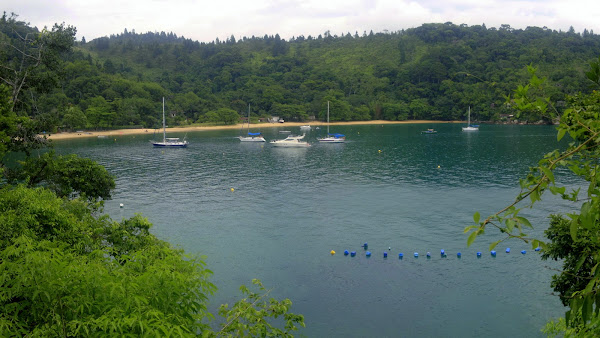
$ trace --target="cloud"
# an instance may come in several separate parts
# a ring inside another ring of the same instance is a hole
[[[233,35],[237,38],[278,34],[283,38],[302,35],[316,36],[330,30],[332,35],[368,31],[380,32],[386,30],[393,31],[420,26],[424,23],[442,22],[452,22],[456,24],[479,25],[485,23],[487,27],[499,27],[503,24],[508,24],[515,29],[536,26],[559,30],[568,30],[571,25],[580,33],[585,28],[600,32],[600,5],[591,0],[510,0],[506,1],[494,0],[342,0],[219,0],[215,1],[179,0],[131,0],[127,1],[105,0],[59,0],[55,1],[39,0],[3,0],[5,11],[19,13],[20,19],[40,28],[63,22],[78,27],[78,38],[85,36],[87,40],[103,36],[121,33],[125,28],[139,33],[159,31],[170,32],[196,40],[207,42],[218,38],[222,40]]]

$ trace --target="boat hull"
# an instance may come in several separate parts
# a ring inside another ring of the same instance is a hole
[[[319,139],[317,140],[321,143],[343,143],[345,142],[345,138],[337,138],[330,137],[326,138]]]
[[[188,143],[187,142],[173,143],[156,142],[152,142],[152,145],[155,147],[170,147],[183,148],[187,147]]]
[[[266,142],[266,141],[263,136],[259,137],[244,137],[240,136],[239,139],[242,142]]]
[[[305,148],[310,147],[310,144],[306,143],[280,143],[282,142],[276,143],[273,142],[271,143],[273,147],[277,147],[294,148]]]

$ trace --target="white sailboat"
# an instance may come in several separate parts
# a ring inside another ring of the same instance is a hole
[[[250,123],[250,105],[248,105],[248,123],[247,136],[240,136],[238,137],[241,142],[266,142],[266,141],[260,132],[256,133],[252,133],[249,131]]]
[[[468,114],[468,122],[467,127],[462,127],[462,131],[478,131],[479,129],[479,127],[478,126],[474,126],[470,124],[470,107],[469,105]]]
[[[178,139],[180,138],[167,138],[166,135],[165,109],[165,101],[163,96],[163,140],[161,141],[156,141],[152,140],[151,143],[152,143],[154,147],[187,147],[188,143],[185,139],[183,140]]]
[[[329,102],[328,100],[327,113],[327,137],[322,138],[318,138],[318,141],[322,143],[344,143],[345,141],[345,135],[341,134],[331,134],[329,131]]]

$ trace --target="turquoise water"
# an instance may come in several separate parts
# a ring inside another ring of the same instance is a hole
[[[486,216],[509,204],[518,192],[518,180],[544,154],[557,147],[554,127],[482,125],[479,132],[465,133],[455,124],[338,126],[333,131],[347,134],[346,144],[318,144],[315,139],[325,130],[312,130],[306,138],[315,145],[307,149],[282,149],[263,144],[239,143],[237,130],[207,131],[187,134],[190,144],[188,149],[154,149],[148,142],[153,135],[121,136],[55,142],[58,151],[75,153],[95,159],[116,176],[117,188],[104,210],[117,220],[140,212],[154,224],[153,233],[191,252],[204,255],[219,291],[212,299],[212,310],[222,303],[232,303],[239,298],[238,285],[250,285],[252,278],[260,278],[276,298],[290,298],[293,302],[292,312],[304,314],[307,327],[299,335],[319,337],[535,337],[549,318],[563,316],[564,309],[556,296],[551,295],[550,278],[557,263],[541,261],[529,246],[513,240],[499,245],[495,259],[488,254],[488,244],[501,237],[492,230],[468,249],[463,228],[471,223],[475,210]],[[571,206],[549,197],[534,210],[525,210],[540,236],[547,225],[547,215],[553,211],[567,212]],[[276,131],[283,128],[299,133],[298,127],[285,127],[263,130],[267,140],[284,137]],[[367,242],[373,255],[367,259],[362,244]],[[438,134],[420,134],[421,130],[434,127]],[[343,256],[343,250],[357,251],[357,257]],[[389,251],[389,258],[383,259],[383,251]],[[441,248],[449,255],[441,259]],[[511,247],[511,254],[504,253],[505,247]],[[483,252],[481,259],[476,257],[477,250]],[[424,257],[429,250],[431,259]]]

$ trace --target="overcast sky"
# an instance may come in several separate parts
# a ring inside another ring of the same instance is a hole
[[[577,33],[587,29],[600,35],[600,0],[421,0],[417,1],[399,0],[173,0],[2,0],[2,10],[9,14],[13,12],[19,15],[19,19],[39,28],[64,22],[77,28],[77,40],[85,37],[88,41],[99,37],[122,33],[124,29],[139,33],[165,31],[203,42],[209,42],[217,38],[223,40],[233,35],[237,38],[279,34],[284,40],[296,35],[317,36],[329,30],[333,36],[349,33],[395,31],[419,26],[425,23],[438,23],[451,22],[455,24],[479,25],[484,24],[489,28],[507,24],[514,28],[524,28],[534,26],[566,31],[572,26]]]

